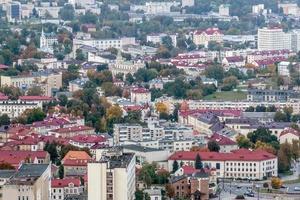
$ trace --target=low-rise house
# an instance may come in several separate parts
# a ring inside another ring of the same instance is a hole
[[[147,104],[151,102],[151,92],[145,88],[134,88],[131,90],[130,97],[131,101],[137,104]]]
[[[83,135],[79,134],[69,138],[70,139],[69,143],[74,146],[81,148],[90,148],[95,145],[99,144],[100,145],[107,146],[108,144],[108,142],[104,136],[100,135]]]
[[[287,142],[291,144],[294,142],[292,141],[298,141],[300,138],[300,133],[299,131],[292,128],[286,128],[280,133],[279,138],[280,144]]]
[[[214,141],[218,144],[220,148],[219,152],[228,153],[234,150],[237,150],[239,148],[236,142],[229,138],[225,136],[215,133],[207,140],[210,141]]]
[[[50,131],[49,132],[50,135],[55,135],[57,137],[61,137],[65,138],[68,137],[72,137],[81,134],[94,134],[95,132],[94,128],[86,126],[73,126],[71,127],[55,129]]]
[[[87,172],[87,166],[88,162],[91,162],[92,160],[91,156],[89,155],[84,151],[69,151],[62,160],[62,163],[64,167],[64,172],[65,176],[82,176],[86,174]]]
[[[245,66],[245,59],[241,56],[234,56],[230,57],[225,57],[222,61],[222,65],[224,66],[225,70],[229,70],[231,68],[239,68]]]
[[[82,185],[81,184],[80,178],[76,178],[71,177],[71,178],[56,179],[52,179],[51,182],[51,200],[54,200],[65,199],[67,196],[78,195],[82,194],[84,191],[84,186]]]

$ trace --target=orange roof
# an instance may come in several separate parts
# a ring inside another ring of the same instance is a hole
[[[63,159],[63,161],[70,160],[90,160],[91,158],[88,153],[87,153],[84,151],[69,151],[65,156]]]

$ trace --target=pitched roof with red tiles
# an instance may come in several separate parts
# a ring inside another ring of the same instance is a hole
[[[96,144],[98,143],[102,143],[106,142],[106,138],[104,136],[100,135],[86,135],[81,134],[74,136],[70,138],[70,140],[78,143],[92,143]]]
[[[131,91],[131,92],[136,93],[149,93],[149,90],[145,88],[140,87],[138,88],[133,88]]]
[[[202,160],[207,161],[258,161],[274,159],[276,158],[276,156],[263,150],[256,150],[252,151],[244,149],[238,149],[240,150],[233,151],[229,153],[210,152],[206,152],[198,151],[200,152],[194,151],[196,152],[190,151],[180,151],[176,152],[169,157],[169,160],[189,160],[194,161],[197,155],[198,154],[199,154]]]
[[[223,145],[221,146],[228,145],[236,145],[236,142],[225,136],[215,133],[208,139],[211,141],[216,141],[220,146]]]
[[[94,160],[92,159],[78,159],[74,160],[72,159],[68,159],[64,161],[63,164],[65,166],[87,166],[88,162],[90,162]]]
[[[300,137],[300,132],[292,128],[288,128],[284,129],[280,134],[280,137],[287,134],[292,134],[296,136]]]
[[[72,184],[76,187],[79,187],[81,184],[81,182],[79,178],[72,177],[70,178],[56,179],[52,179],[51,182],[51,187],[54,188],[62,188],[67,187],[71,184]]]
[[[69,121],[63,118],[54,118],[50,117],[52,118],[47,118],[42,121],[33,122],[31,126],[35,127],[38,128],[36,127],[52,126],[60,126],[68,124],[72,124]]]
[[[214,114],[218,116],[223,116],[240,117],[242,113],[242,111],[240,110],[222,109],[215,110],[211,109],[195,109],[193,110],[181,110],[179,114],[180,116],[185,117],[189,116],[190,115],[199,114],[210,113]]]
[[[65,156],[62,161],[65,162],[63,161],[70,160],[90,160],[91,158],[89,154],[87,152],[83,151],[69,151]]]
[[[241,56],[234,56],[230,57],[227,57],[225,58],[229,63],[242,62],[244,61],[244,58]]]
[[[79,132],[82,131],[89,131],[94,130],[94,128],[87,126],[72,126],[74,127],[61,128],[52,130],[52,132],[61,133]]]
[[[0,163],[8,163],[16,167],[18,167],[21,162],[25,162],[24,161],[29,159],[31,162],[34,161],[35,158],[41,159],[45,159],[47,157],[48,153],[45,151],[17,151],[1,150],[0,153]]]
[[[19,99],[25,101],[48,101],[52,100],[52,97],[44,96],[20,96]]]

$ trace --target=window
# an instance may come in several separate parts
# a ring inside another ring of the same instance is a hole
[[[216,163],[216,169],[220,169],[220,163]]]

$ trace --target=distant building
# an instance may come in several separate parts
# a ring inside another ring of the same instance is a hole
[[[17,22],[21,20],[21,3],[19,2],[14,2],[16,1],[12,2],[11,2],[7,4],[7,8],[6,12],[7,14],[7,18],[9,22]]]
[[[254,89],[250,89],[248,90],[247,99],[249,101],[256,101],[260,102],[265,101],[273,101],[271,102],[280,101],[286,101],[290,98],[294,96],[299,95],[295,92],[290,90],[264,90]]]
[[[53,45],[58,43],[56,35],[52,34],[53,33],[49,34],[45,34],[42,28],[42,32],[40,38],[40,47],[41,51],[47,52],[49,53],[53,53]]]
[[[283,13],[283,14],[288,15],[299,16],[299,8],[297,4],[298,3],[279,3],[278,6],[279,9],[282,9]]]
[[[299,29],[295,29],[290,32],[291,34],[291,49],[295,52],[299,52],[300,50],[300,31]]]
[[[132,74],[132,75],[140,69],[145,67],[145,63],[142,61],[127,61],[122,58],[121,52],[119,52],[116,59],[114,63],[109,64],[109,69],[112,73],[112,74],[114,78],[117,74],[123,74],[124,78],[125,78],[127,74]]]
[[[278,64],[278,74],[281,76],[285,76],[289,77],[290,76],[290,72],[289,65],[290,67],[290,62],[283,61],[279,63]]]
[[[261,28],[263,29],[258,29],[258,50],[276,50],[287,49],[291,49],[292,44],[291,43],[291,34],[289,33],[285,33],[282,28]]]
[[[142,88],[134,88],[131,90],[130,97],[131,101],[136,103],[137,104],[146,104],[151,102],[151,93],[148,89]]]
[[[23,164],[10,179],[4,184],[3,189],[3,199],[7,200],[8,199],[28,199],[33,200],[50,199],[51,193],[50,189],[51,187],[51,165],[47,164]]]
[[[282,144],[286,142],[290,143],[291,145],[293,142],[294,141],[298,141],[300,138],[300,133],[299,131],[292,128],[287,128],[285,129],[280,133],[279,138],[280,144]]]
[[[123,199],[130,200],[135,200],[135,183],[136,179],[135,174],[135,155],[130,153],[123,153],[119,151],[115,150],[111,150],[104,155],[101,159],[95,162],[88,163],[88,200],[101,200],[114,199],[119,200]]]
[[[193,42],[197,45],[202,45],[206,47],[208,46],[209,42],[213,42],[212,41],[219,43],[222,43],[223,41],[223,36],[224,36],[222,32],[217,28],[209,28],[205,30],[198,30],[193,32]]]
[[[0,170],[0,200],[6,200],[4,199],[3,198],[3,185],[14,175],[16,171],[14,170]]]
[[[80,178],[74,178],[70,177],[72,178],[54,179],[52,179],[51,182],[51,200],[57,200],[61,199],[62,200],[66,198],[68,196],[74,195],[78,195],[82,194],[84,190],[84,186],[81,183],[81,182]]]
[[[195,0],[181,0],[181,7],[193,7],[195,4]]]
[[[230,11],[229,13],[230,9],[229,11],[230,6],[227,4],[221,4],[219,7],[219,15],[224,16],[230,16]]]
[[[171,8],[174,4],[174,2],[154,2],[150,1],[152,2],[146,2],[145,7],[146,5],[146,14],[153,14],[153,15],[157,14],[161,14],[170,13],[171,12]]]
[[[147,35],[147,42],[151,42],[155,44],[162,44],[163,38],[167,36],[169,36],[170,37],[172,41],[172,44],[175,48],[177,45],[177,35],[175,34],[171,34],[171,35],[163,33],[159,33],[161,34],[155,34]]]
[[[253,5],[252,8],[252,13],[255,14],[261,14],[264,9],[264,4],[256,4],[258,5]]]

